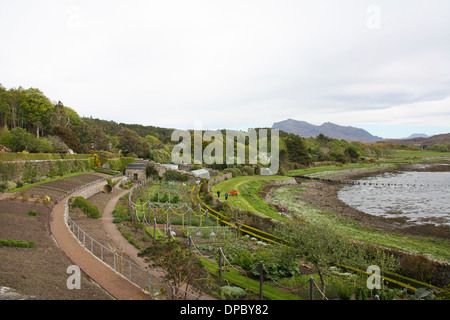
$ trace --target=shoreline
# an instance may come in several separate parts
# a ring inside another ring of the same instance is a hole
[[[307,186],[299,197],[304,201],[317,209],[331,211],[341,217],[355,221],[361,225],[380,229],[384,231],[394,232],[406,236],[433,237],[448,240],[450,239],[450,226],[443,225],[423,224],[412,223],[406,222],[404,218],[388,218],[371,215],[356,209],[348,205],[339,199],[337,192],[347,184],[338,183],[341,181],[350,181],[379,175],[385,172],[399,172],[408,170],[425,171],[450,171],[450,166],[438,164],[426,164],[426,167],[421,164],[400,165],[398,168],[379,168],[360,170],[358,168],[340,171],[336,170],[329,174],[322,175],[321,179],[326,179],[326,181],[308,180],[303,180],[299,179],[298,183]],[[306,176],[316,176],[315,175],[304,175]]]

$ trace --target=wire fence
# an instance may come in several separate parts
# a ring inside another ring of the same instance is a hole
[[[107,247],[96,240],[84,231],[70,216],[68,201],[65,202],[65,220],[69,229],[84,248],[107,265],[143,290],[148,292],[154,299],[161,299],[164,292],[168,298],[174,300],[202,300],[201,298],[191,293],[169,283],[162,278],[152,274],[147,270],[139,266],[134,262],[124,256],[122,249],[114,247]],[[73,191],[82,191],[99,181],[98,180]]]
[[[271,274],[265,267],[263,261],[261,261],[257,264],[254,265],[252,269],[245,270],[241,267],[237,265],[232,264],[227,257],[222,247],[219,247],[217,250],[218,255],[219,277],[220,279],[222,273],[229,267],[232,269],[249,278],[249,274],[254,270],[259,269],[260,275],[259,279],[260,283],[260,299],[263,299],[264,293],[263,294],[264,275],[266,275],[277,287],[285,289],[289,291],[291,289],[279,283]],[[309,299],[313,301],[315,296],[314,291],[314,287],[318,291],[320,295],[323,300],[329,300],[319,287],[314,278],[310,277],[305,283],[297,287],[297,289],[304,287],[309,284]],[[189,245],[192,251],[194,249],[196,253],[204,258],[210,260],[210,257],[203,255],[197,246],[197,243],[189,236]]]

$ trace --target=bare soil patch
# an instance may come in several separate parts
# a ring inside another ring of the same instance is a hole
[[[103,174],[94,172],[85,174],[48,182],[46,183],[33,186],[17,194],[18,197],[25,196],[29,199],[38,199],[42,200],[43,197],[46,196],[50,197],[53,202],[64,197],[72,191],[77,188],[92,182],[109,176]]]
[[[71,273],[67,274],[67,268],[74,264],[59,248],[50,231],[49,223],[51,208],[41,203],[27,201],[4,199],[0,201],[0,238],[30,241],[36,242],[36,248],[0,247],[0,285],[12,288],[21,294],[37,296],[50,300],[108,300],[113,298],[82,272],[81,277],[81,289],[67,289],[67,280]],[[29,216],[28,211],[35,211],[37,216]]]

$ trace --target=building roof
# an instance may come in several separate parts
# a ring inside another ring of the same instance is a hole
[[[139,163],[134,163],[127,165],[126,169],[137,170],[146,170],[146,168],[145,164]]]
[[[197,176],[208,178],[210,177],[210,174],[208,170],[204,169],[197,169],[199,170],[195,170],[191,171],[191,173]]]

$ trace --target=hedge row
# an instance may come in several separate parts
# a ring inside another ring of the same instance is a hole
[[[71,154],[49,153],[17,153],[9,152],[7,153],[0,153],[0,161],[18,161],[41,160],[51,160],[72,159],[86,159],[93,156],[90,154]]]
[[[256,166],[241,166],[243,167],[228,168],[223,170],[224,173],[232,173],[232,176],[235,177],[245,175],[252,175],[257,174],[260,172],[260,168]]]
[[[8,182],[17,184],[32,183],[55,177],[73,173],[89,171],[95,168],[93,156],[88,158],[80,159],[42,159],[38,159],[42,161],[15,161],[17,162],[0,161],[0,182],[6,183]],[[110,168],[115,171],[123,172],[128,164],[133,163],[136,159],[124,157],[123,158],[113,159],[101,159],[102,164],[106,163],[109,164]],[[28,155],[37,155],[35,154],[25,154]],[[77,156],[75,155],[67,155],[70,156]],[[5,187],[2,189],[9,189]]]
[[[50,161],[28,162],[30,161],[22,162],[8,162],[0,161],[0,181],[25,182],[37,182],[32,180],[40,179],[42,177],[50,178],[60,176],[71,173],[88,171],[94,168],[92,158],[87,159],[61,160]]]

